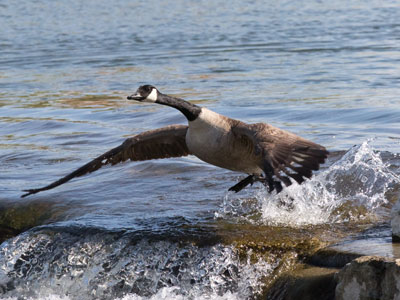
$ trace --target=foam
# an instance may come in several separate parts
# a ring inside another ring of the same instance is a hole
[[[0,287],[5,289],[9,300],[18,295],[28,299],[42,299],[46,297],[59,300],[70,299],[182,299],[245,299],[261,292],[263,285],[261,279],[269,276],[279,265],[280,259],[271,254],[267,262],[260,258],[255,260],[250,249],[245,256],[232,246],[219,244],[201,247],[188,243],[179,243],[167,241],[152,241],[145,239],[133,244],[132,239],[126,236],[118,237],[104,233],[78,237],[63,233],[56,234],[44,232],[34,234],[27,232],[3,244],[0,250]],[[69,298],[55,295],[68,295]]]
[[[264,188],[260,189],[254,198],[240,198],[230,193],[225,196],[221,209],[214,215],[219,218],[230,218],[235,217],[253,223],[261,223],[269,225],[277,225],[298,227],[299,226],[323,224],[331,224],[358,220],[370,217],[389,201],[385,196],[392,186],[400,184],[400,177],[390,171],[380,156],[370,145],[370,141],[366,141],[360,145],[353,147],[337,161],[302,184],[294,183],[278,194],[268,194]],[[257,214],[261,216],[255,218]]]

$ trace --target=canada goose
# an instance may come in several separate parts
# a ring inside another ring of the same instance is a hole
[[[127,99],[170,106],[182,112],[188,120],[189,125],[172,125],[141,133],[126,140],[119,146],[103,154],[66,176],[48,185],[41,188],[25,190],[23,197],[56,187],[72,179],[97,170],[104,165],[111,164],[113,165],[128,160],[137,161],[186,156],[191,154],[206,162],[219,167],[248,174],[246,178],[230,188],[230,191],[238,192],[248,185],[258,181],[262,182],[271,193],[274,189],[278,194],[282,189],[282,182],[287,186],[292,184],[291,178],[300,184],[307,178],[311,178],[313,170],[317,170],[327,157],[328,151],[322,146],[302,138],[289,132],[264,123],[248,124],[219,114],[181,99],[162,94],[152,85],[143,85],[132,95],[127,97]]]

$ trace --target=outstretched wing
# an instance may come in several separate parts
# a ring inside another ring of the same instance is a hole
[[[28,193],[22,195],[21,197],[25,197],[42,191],[51,189],[63,184],[76,177],[82,176],[88,173],[94,172],[103,166],[109,164],[113,165],[127,160],[136,161],[186,156],[190,154],[186,144],[185,138],[188,127],[183,125],[173,125],[141,133],[124,141],[120,146],[114,148],[94,159],[88,163],[62,178],[42,188],[23,190]]]
[[[233,130],[238,134],[246,135],[254,143],[254,150],[261,158],[261,167],[264,171],[267,180],[272,179],[268,182],[270,192],[275,188],[279,193],[282,189],[281,181],[287,186],[292,184],[291,178],[300,184],[307,178],[312,177],[312,172],[319,169],[320,164],[324,163],[329,153],[325,147],[300,137],[292,133],[264,123],[260,123],[249,125],[240,122]]]

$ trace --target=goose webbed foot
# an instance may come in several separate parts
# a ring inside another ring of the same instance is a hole
[[[272,178],[272,176],[268,176],[268,174],[267,173],[266,177],[261,178],[257,181],[261,181],[263,184],[267,189],[269,193],[274,192],[272,191],[276,190],[276,193],[280,193],[283,189],[281,182],[277,181]]]
[[[280,193],[283,189],[281,182],[273,180],[274,179],[265,179],[261,181],[267,189],[269,193],[270,193],[275,190],[276,190],[276,193]]]
[[[271,165],[267,162],[265,162],[264,167],[265,178],[264,176],[262,183],[263,181],[264,186],[266,186],[269,193],[270,193],[275,190],[276,190],[276,193],[280,193],[283,189],[281,182],[279,181],[274,180],[273,176],[274,172],[274,171]]]

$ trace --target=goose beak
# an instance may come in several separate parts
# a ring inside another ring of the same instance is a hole
[[[133,94],[127,97],[128,100],[132,100],[141,101],[145,99],[145,98],[138,93],[134,93],[136,94]]]

